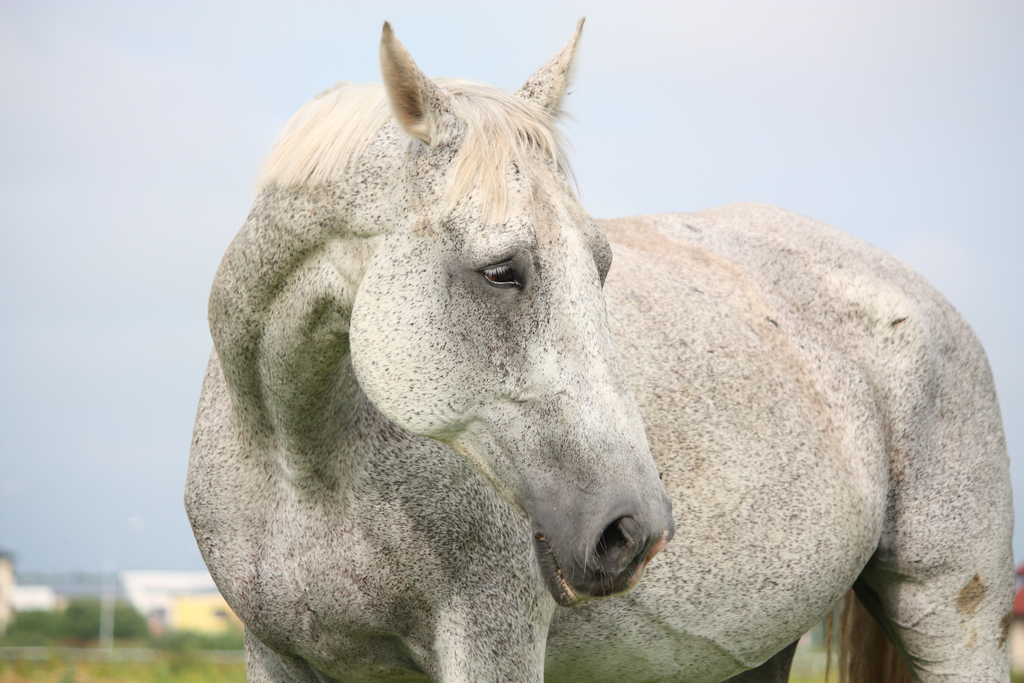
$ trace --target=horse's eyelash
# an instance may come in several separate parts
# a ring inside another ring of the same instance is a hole
[[[498,286],[521,286],[514,265],[509,262],[483,269],[482,273],[491,284]]]

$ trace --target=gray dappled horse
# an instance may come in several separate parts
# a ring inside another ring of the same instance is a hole
[[[197,541],[221,592],[245,624],[249,681],[480,681],[785,681],[795,642],[851,589],[921,683],[1008,681],[1006,637],[1013,584],[1010,545],[1012,518],[1007,460],[993,384],[982,349],[964,321],[925,281],[894,258],[820,223],[766,205],[736,205],[694,214],[651,216],[596,222],[578,204],[567,182],[557,121],[579,33],[514,95],[473,82],[427,79],[386,25],[380,48],[384,86],[341,84],[319,95],[292,119],[262,169],[257,201],[218,269],[208,309],[214,344],[198,411],[185,500]]]

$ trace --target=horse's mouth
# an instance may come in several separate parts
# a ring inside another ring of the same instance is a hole
[[[543,577],[547,588],[558,604],[563,607],[572,607],[592,598],[606,597],[631,591],[638,585],[649,562],[668,544],[669,533],[666,529],[658,539],[650,545],[642,560],[637,561],[625,572],[618,576],[604,576],[596,579],[588,593],[582,595],[570,585],[563,572],[545,535],[538,532],[534,536],[537,555]],[[625,581],[621,581],[624,576],[628,576]]]
[[[566,580],[547,539],[543,533],[536,533],[534,537],[538,559],[543,577],[549,591],[559,605],[563,607],[571,607],[583,602],[584,598],[580,597],[572,588]]]

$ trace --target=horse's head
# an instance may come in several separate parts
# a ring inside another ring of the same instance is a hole
[[[382,414],[409,432],[444,441],[474,465],[531,523],[540,565],[552,595],[563,605],[627,590],[637,583],[645,565],[675,533],[671,510],[649,450],[639,411],[613,348],[601,287],[612,261],[606,237],[577,202],[568,184],[555,125],[579,33],[514,95],[474,83],[428,80],[385,24],[381,53],[385,89],[396,124],[387,124],[359,163],[365,172],[398,176],[387,182],[369,183],[359,210],[367,221],[394,223],[378,237],[353,303],[349,340],[353,365],[362,389]]]

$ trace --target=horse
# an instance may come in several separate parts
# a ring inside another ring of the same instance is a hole
[[[288,123],[258,174],[256,203],[219,265],[208,304],[213,350],[202,386],[184,499],[197,542],[218,588],[245,625],[246,670],[250,683],[395,681],[482,682],[786,681],[797,639],[849,595],[851,635],[844,655],[867,680],[884,680],[871,664],[895,657],[917,683],[1009,681],[1006,642],[1013,588],[1008,460],[993,383],[983,350],[967,324],[925,280],[892,256],[815,220],[762,204],[736,204],[696,213],[594,221],[577,202],[558,127],[583,20],[567,45],[513,93],[470,81],[427,78],[385,22],[381,43],[382,85],[337,84],[304,106]]]

